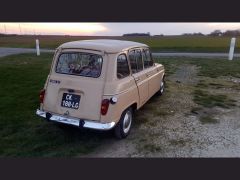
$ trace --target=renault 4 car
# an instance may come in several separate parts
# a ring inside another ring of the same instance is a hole
[[[164,66],[154,62],[152,55],[148,46],[144,44],[130,41],[114,40],[84,40],[65,43],[58,47],[55,52],[50,72],[43,88],[40,93],[40,106],[35,113],[49,121],[51,121],[76,126],[82,128],[88,128],[100,130],[107,130],[114,129],[115,135],[119,138],[125,138],[130,132],[134,116],[133,113],[140,108],[155,94],[163,95],[164,90],[164,81],[165,73]]]

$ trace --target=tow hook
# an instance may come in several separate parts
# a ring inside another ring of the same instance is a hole
[[[79,120],[79,128],[83,128],[84,124],[85,124],[84,120]]]
[[[50,118],[53,116],[48,112],[47,111],[46,116],[47,121],[50,121]]]

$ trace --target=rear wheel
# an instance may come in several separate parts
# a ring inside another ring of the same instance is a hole
[[[119,121],[114,130],[115,131],[115,135],[118,139],[122,139],[127,137],[130,132],[132,123],[133,115],[133,113],[132,108],[129,108],[127,109],[123,112]]]

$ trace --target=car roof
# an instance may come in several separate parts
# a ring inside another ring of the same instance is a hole
[[[74,41],[65,43],[58,47],[58,48],[69,49],[84,49],[95,50],[110,53],[115,53],[119,52],[133,48],[140,47],[149,47],[145,44],[139,43],[137,42],[121,40],[100,39],[99,39],[95,39],[97,40],[86,40]]]

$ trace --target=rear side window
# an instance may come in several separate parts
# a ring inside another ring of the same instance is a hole
[[[142,70],[143,70],[143,66],[142,55],[141,50],[136,50],[135,52],[137,64],[138,70],[138,72]]]
[[[143,53],[144,67],[147,68],[153,66],[153,62],[150,51],[148,50],[150,49],[145,49],[144,48]]]
[[[125,54],[122,54],[118,56],[117,61],[117,78],[121,79],[125,77],[129,76],[130,72],[129,73],[129,68],[127,58]]]
[[[133,50],[129,52],[129,59],[131,67],[132,73],[136,73],[137,71],[137,64],[135,56],[135,50]]]
[[[129,58],[131,66],[131,69],[133,73],[139,72],[139,71],[143,70],[143,68],[142,55],[140,50],[133,50],[129,52]]]
[[[103,61],[102,56],[95,54],[79,52],[72,52],[68,53],[63,53],[59,56],[58,61],[56,67],[56,71],[57,73],[73,75],[89,77],[95,77],[93,78],[99,77],[101,73],[102,65]]]

